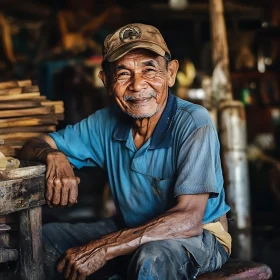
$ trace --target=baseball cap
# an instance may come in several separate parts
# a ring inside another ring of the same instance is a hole
[[[112,62],[120,58],[132,50],[140,48],[150,50],[156,53],[161,56],[168,54],[170,55],[170,52],[160,32],[157,28],[153,26],[140,23],[132,23],[120,28],[113,33],[107,36],[105,39],[103,47],[103,61],[108,60],[106,61]]]

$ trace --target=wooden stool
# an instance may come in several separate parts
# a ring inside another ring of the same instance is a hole
[[[210,273],[206,273],[199,276],[196,280],[266,280],[272,278],[272,272],[269,266],[265,264],[261,263],[257,263],[250,261],[246,261],[238,259],[232,259],[230,258],[224,265],[221,269]]]

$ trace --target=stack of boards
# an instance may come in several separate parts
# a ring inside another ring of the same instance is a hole
[[[31,80],[24,80],[22,81],[18,81],[0,82],[0,139],[4,140],[4,145],[0,146],[1,152],[6,156],[16,156],[18,151],[28,139],[38,136],[41,134],[48,133],[56,130],[56,126],[59,120],[63,120],[64,116],[64,106],[62,101],[48,101],[45,96],[41,96],[39,90],[38,86],[32,85]]]

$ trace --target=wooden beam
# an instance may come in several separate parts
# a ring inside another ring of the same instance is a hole
[[[19,230],[20,236],[20,279],[25,280],[44,280],[43,258],[42,239],[42,214],[41,207],[36,207],[34,208],[28,209],[20,212],[20,226]]]
[[[214,70],[215,72],[215,69],[219,70],[219,73],[223,74],[226,79],[226,82],[222,81],[218,86],[217,92],[214,92],[216,99],[232,100],[232,88],[230,79],[229,64],[228,46],[226,29],[224,16],[223,1],[221,0],[210,0],[210,13],[211,27],[212,49],[212,55]],[[213,77],[213,81],[218,81],[219,77]]]

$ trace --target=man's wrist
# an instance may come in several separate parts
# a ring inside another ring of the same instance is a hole
[[[56,149],[51,148],[47,148],[43,151],[43,155],[41,156],[45,157],[46,161],[51,160],[55,157],[63,157],[67,158],[65,154],[62,152]]]

